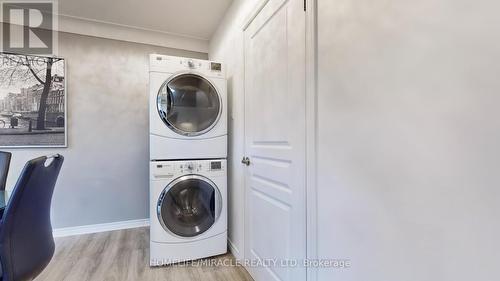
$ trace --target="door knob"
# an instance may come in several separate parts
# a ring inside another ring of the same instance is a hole
[[[243,157],[242,161],[241,162],[247,166],[251,165],[250,164],[250,159],[247,157]]]

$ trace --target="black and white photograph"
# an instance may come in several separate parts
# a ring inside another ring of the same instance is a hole
[[[66,125],[66,108],[65,63],[64,58],[23,55],[19,54],[0,53],[0,147],[65,147],[67,138]]]

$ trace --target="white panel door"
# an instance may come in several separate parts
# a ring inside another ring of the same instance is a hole
[[[305,140],[305,15],[303,7],[303,0],[269,0],[245,30],[245,148],[249,163],[246,171],[245,242],[245,256],[249,259],[262,261],[267,266],[247,267],[253,277],[257,281],[286,280],[306,280],[306,269],[300,265],[306,257],[306,247]]]

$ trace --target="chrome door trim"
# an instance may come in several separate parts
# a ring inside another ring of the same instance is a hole
[[[219,89],[209,79],[202,74],[198,72],[194,71],[182,71],[184,72],[179,72],[169,77],[160,87],[157,95],[156,102],[157,112],[160,118],[167,127],[179,135],[191,137],[203,135],[213,129],[218,123],[222,114],[223,106],[224,106],[221,95],[220,96]],[[199,77],[207,82],[211,86],[215,89],[217,96],[219,100],[219,111],[217,117],[211,126],[202,131],[196,132],[186,132],[179,129],[169,122],[167,118],[163,118],[160,113],[159,102],[158,102],[160,94],[161,89],[167,86],[173,80],[179,77],[185,75],[189,74]]]
[[[199,175],[193,174],[189,174],[177,178],[171,182],[164,188],[159,197],[156,205],[157,217],[163,229],[172,235],[178,238],[187,239],[192,239],[197,237],[211,230],[218,221],[221,214],[222,208],[222,196],[219,189],[215,183],[206,177]],[[215,214],[214,223],[205,231],[196,236],[190,237],[186,237],[178,235],[174,233],[165,225],[161,212],[161,207],[165,196],[168,191],[174,186],[178,183],[190,179],[195,179],[203,181],[210,185],[214,190],[216,194],[215,203]]]

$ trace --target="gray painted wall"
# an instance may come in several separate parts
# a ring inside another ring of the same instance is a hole
[[[66,59],[67,66],[68,106],[69,118],[68,122],[69,140],[67,149],[9,149],[13,154],[12,166],[7,185],[12,188],[25,162],[30,159],[42,155],[58,152],[65,156],[65,162],[53,196],[52,215],[53,228],[58,228],[148,218],[149,191],[148,184],[148,80],[149,53],[156,53],[206,59],[206,54],[78,35],[66,33],[59,33],[59,55]]]
[[[500,18],[498,14],[500,2],[491,0],[468,1],[456,0],[335,0],[319,0],[318,17],[319,52],[318,141],[318,206],[319,226],[317,239],[320,258],[352,258],[352,267],[348,269],[320,269],[319,280],[426,281],[498,280],[500,275],[498,263],[500,259],[500,179],[499,175],[500,143],[500,63]]]

